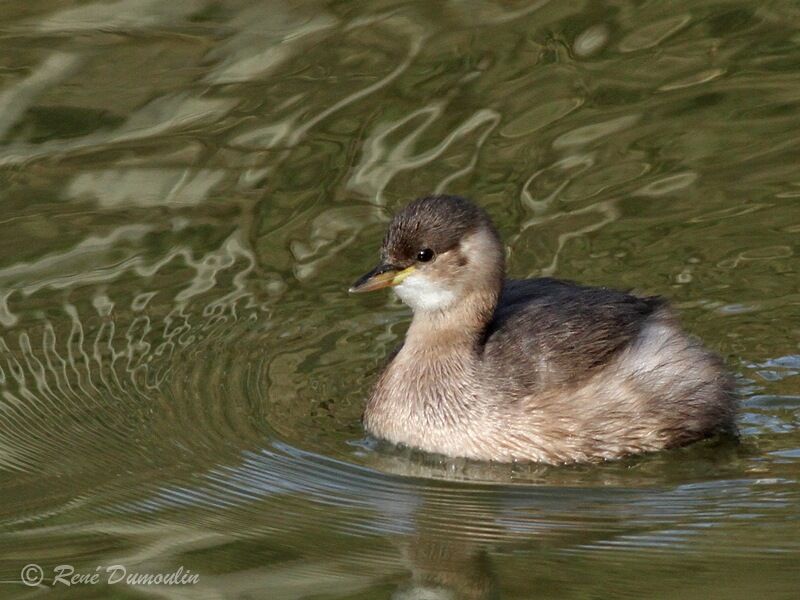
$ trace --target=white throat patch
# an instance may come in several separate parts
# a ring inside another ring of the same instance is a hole
[[[398,285],[393,288],[401,299],[405,303],[414,310],[429,311],[441,310],[449,306],[456,298],[455,293],[432,280],[423,274],[416,272],[408,276]]]

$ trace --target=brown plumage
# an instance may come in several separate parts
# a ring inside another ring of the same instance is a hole
[[[586,286],[555,279],[505,280],[503,244],[485,211],[466,200],[448,195],[416,199],[393,218],[382,244],[380,265],[357,282],[350,291],[359,292],[392,286],[415,313],[405,339],[380,376],[364,411],[364,425],[371,434],[389,441],[447,455],[506,462],[516,460],[562,463],[608,459],[683,445],[723,431],[734,431],[735,404],[732,379],[718,358],[682,330],[663,299]]]

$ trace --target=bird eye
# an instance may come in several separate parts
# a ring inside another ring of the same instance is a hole
[[[430,248],[426,248],[419,251],[417,255],[417,260],[420,262],[428,262],[434,258],[434,252]]]

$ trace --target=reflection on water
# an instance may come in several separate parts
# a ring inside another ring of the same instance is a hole
[[[798,194],[798,8],[792,3],[636,3],[478,2],[345,4],[129,0],[66,3],[40,0],[1,7],[0,130],[0,407],[0,581],[16,581],[22,565],[126,565],[130,570],[170,572],[182,565],[201,577],[192,589],[143,586],[113,590],[129,597],[293,598],[310,596],[405,598],[588,597],[791,597],[797,588],[800,427],[800,288],[797,277]],[[344,290],[373,260],[374,247],[391,212],[413,195],[444,190],[477,198],[494,215],[508,244],[510,271],[517,276],[547,274],[668,295],[681,310],[686,326],[725,356],[742,389],[741,445],[709,443],[669,453],[599,466],[482,465],[403,452],[364,438],[359,419],[364,397],[383,358],[401,338],[408,312],[388,295],[354,300]],[[57,588],[57,594],[107,598],[110,590]],[[11,597],[36,593],[20,584],[0,584]]]

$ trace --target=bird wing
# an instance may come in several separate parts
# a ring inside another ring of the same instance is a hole
[[[550,278],[506,281],[494,315],[484,334],[483,358],[488,369],[496,374],[498,386],[515,395],[528,394],[547,384],[574,382],[584,379],[604,365],[638,335],[647,320],[667,304],[661,297],[643,297],[607,288],[583,286],[568,281]]]

